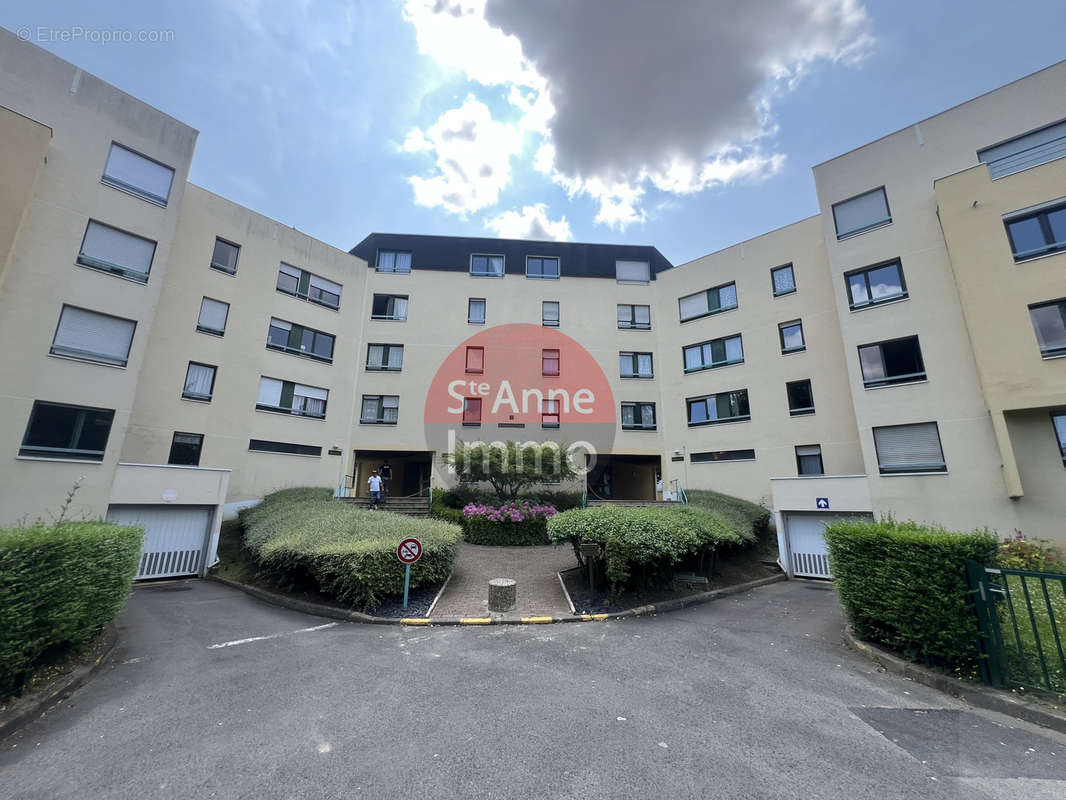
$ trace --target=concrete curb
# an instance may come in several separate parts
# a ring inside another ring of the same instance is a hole
[[[843,637],[845,644],[881,666],[887,671],[904,677],[962,700],[976,707],[1001,713],[1066,734],[1066,714],[1025,701],[1005,691],[965,681],[910,662],[886,650],[857,638],[850,625],[845,627]]]
[[[103,650],[91,663],[82,665],[48,685],[39,693],[12,700],[8,709],[0,713],[0,740],[10,734],[54,704],[63,700],[84,684],[103,667],[107,664],[119,640],[117,628],[113,622],[108,622],[103,629],[104,642]]]
[[[617,612],[552,616],[531,616],[521,617],[502,615],[479,617],[440,617],[386,618],[295,599],[219,576],[207,575],[207,579],[235,588],[271,604],[308,614],[357,623],[414,626],[470,626],[544,624],[581,622],[597,622],[662,613],[709,602],[725,596],[742,593],[772,583],[788,580],[783,573],[742,584]]]

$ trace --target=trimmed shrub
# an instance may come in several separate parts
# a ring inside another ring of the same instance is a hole
[[[686,493],[689,501],[689,505],[709,509],[728,522],[739,535],[746,539],[750,536],[760,540],[769,532],[770,511],[761,505],[732,496],[709,490],[688,490]]]
[[[100,628],[118,614],[126,602],[137,567],[143,534],[142,528],[99,522],[65,522],[52,526],[40,525],[24,528],[0,529],[0,698],[16,693],[44,656],[85,645]]]
[[[462,509],[462,523],[465,539],[470,543],[483,545],[514,546],[545,545],[550,543],[546,531],[546,520],[557,514],[555,507],[543,505],[534,505],[524,501],[495,506],[471,503]]]
[[[418,519],[381,511],[364,510],[333,499],[330,489],[286,489],[267,496],[259,505],[242,511],[240,517],[245,530],[245,545],[273,579],[311,580],[324,594],[363,610],[373,610],[388,596],[402,594],[405,573],[396,556],[396,548],[405,537],[415,536],[423,543],[423,556],[411,569],[411,588],[443,581],[451,570],[461,537],[459,527],[438,520]]]
[[[605,552],[607,576],[611,584],[611,593],[615,598],[632,583],[637,572],[642,584],[667,580],[672,574],[674,565],[687,556],[709,553],[726,544],[738,545],[755,540],[750,531],[744,537],[727,521],[712,511],[692,506],[680,506],[676,508],[600,506],[566,511],[549,519],[547,523],[548,538],[555,543],[570,541],[577,552],[580,542],[598,543]]]
[[[825,535],[834,582],[846,614],[859,637],[883,645],[911,659],[971,674],[976,664],[976,623],[965,580],[965,562],[970,559],[987,564],[995,563],[998,542],[993,534],[983,531],[969,533],[953,532],[935,527],[886,519],[874,522],[845,520],[826,526]]]

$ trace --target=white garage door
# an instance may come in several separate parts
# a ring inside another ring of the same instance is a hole
[[[827,550],[823,535],[824,528],[829,523],[856,517],[871,518],[873,515],[852,513],[818,513],[786,512],[784,518],[793,575],[803,577],[832,578],[827,555]]]
[[[107,514],[107,520],[121,524],[142,526],[146,531],[136,579],[168,577],[199,574],[203,565],[211,518],[213,509],[204,507],[151,505],[111,505]]]

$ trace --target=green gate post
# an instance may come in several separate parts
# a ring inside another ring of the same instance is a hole
[[[998,628],[993,617],[997,612],[993,593],[987,590],[986,573],[983,565],[973,560],[968,560],[966,564],[967,581],[973,601],[978,625],[977,649],[982,682],[997,688],[1003,688],[1005,677],[1003,667],[1004,655],[1002,645],[997,635]]]

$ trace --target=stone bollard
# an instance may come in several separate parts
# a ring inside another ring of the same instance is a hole
[[[516,581],[508,578],[496,578],[489,581],[488,596],[488,611],[496,613],[500,613],[514,610],[516,603]]]

